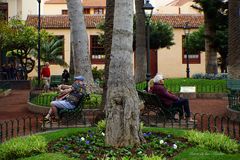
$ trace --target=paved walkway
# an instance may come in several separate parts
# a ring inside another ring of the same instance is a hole
[[[28,110],[28,106],[27,102],[28,98],[29,90],[13,90],[11,94],[5,97],[0,97],[0,122],[5,120],[9,120],[18,118],[26,116],[33,116],[34,114],[29,111]],[[221,99],[193,99],[195,100],[190,100],[190,104],[191,112],[196,113],[200,113],[211,114],[215,115],[224,116],[226,113],[227,100]]]

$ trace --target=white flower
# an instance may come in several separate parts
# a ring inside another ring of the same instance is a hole
[[[162,140],[160,140],[159,143],[162,144],[165,142]]]
[[[177,145],[175,144],[173,144],[173,148],[176,149],[177,149]]]
[[[85,141],[85,138],[83,137],[80,138],[82,139],[80,140]]]
[[[106,133],[102,132],[102,135],[105,136],[105,134]]]

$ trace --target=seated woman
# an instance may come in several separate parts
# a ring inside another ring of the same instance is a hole
[[[179,107],[183,108],[184,114],[185,112],[185,117],[187,121],[193,121],[193,119],[191,117],[189,105],[189,103],[188,99],[178,97],[175,95],[169,92],[164,86],[164,80],[163,75],[159,74],[158,74],[153,78],[154,84],[152,88],[151,86],[150,92],[157,95],[164,104],[164,105],[169,106]],[[184,118],[183,115],[178,115],[181,117],[179,118]]]
[[[83,76],[79,76],[74,78],[75,80],[73,84],[71,85],[60,85],[59,87],[61,95],[57,97],[57,99],[51,102],[51,107],[47,115],[45,116],[44,121],[49,121],[52,114],[54,114],[56,119],[58,119],[57,110],[58,109],[73,109],[77,106],[79,101],[86,92],[86,87],[84,83],[84,78]]]

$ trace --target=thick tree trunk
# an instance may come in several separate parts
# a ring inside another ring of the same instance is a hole
[[[73,57],[74,71],[74,75],[83,75],[86,79],[86,83],[90,86],[94,88],[95,88],[95,86],[93,82],[93,78],[91,64],[88,49],[88,39],[86,29],[85,20],[84,22],[83,8],[81,2],[78,0],[67,0],[68,12],[70,24],[71,32],[71,36],[72,43],[71,41],[72,47]]]
[[[147,66],[146,61],[146,45],[145,26],[145,17],[144,12],[142,8],[144,4],[144,0],[135,0],[136,12],[136,49],[135,53],[136,57],[135,68],[135,75],[134,73],[135,78],[135,82],[141,82],[145,80],[147,71],[146,70]]]
[[[205,22],[204,21],[205,27],[205,43],[206,61],[206,73],[211,73],[216,74],[218,73],[217,58],[217,53],[216,49],[214,45],[214,40],[216,33],[214,25],[216,25],[211,23],[211,19],[206,16],[205,14],[204,18]]]
[[[240,14],[239,10],[240,6],[240,1],[238,0],[229,0],[229,35],[228,42],[229,46],[228,61],[228,73],[230,77],[231,78],[236,79],[240,79],[240,47],[239,43],[240,35]]]
[[[107,83],[109,72],[109,68],[110,58],[112,42],[113,23],[114,15],[114,8],[115,0],[107,0],[106,3],[106,7],[105,24],[105,39],[104,43],[105,53],[105,73],[104,71],[105,80],[103,86],[103,90],[102,105],[102,109],[105,105],[107,92]]]
[[[139,107],[139,99],[137,93],[135,89],[135,85],[133,75],[133,59],[132,52],[133,30],[133,1],[125,0],[115,0],[114,22],[111,55],[111,59],[109,69],[109,76],[107,84],[108,88],[107,90],[106,109],[106,143],[113,146],[118,147],[132,145],[137,145],[140,143],[140,139],[139,132],[140,134]]]

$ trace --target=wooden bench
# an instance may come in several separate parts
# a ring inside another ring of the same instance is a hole
[[[151,112],[154,112],[159,119],[163,119],[162,118],[165,120],[170,119],[174,119],[175,115],[176,114],[178,113],[182,115],[183,113],[182,109],[181,109],[177,107],[169,106],[165,106],[157,95],[149,93],[145,91],[143,91],[137,90],[139,97],[143,102],[144,104],[144,108],[141,114],[142,115],[147,115]]]
[[[75,122],[81,119],[82,117],[81,112],[82,114],[82,110],[84,107],[84,102],[90,99],[90,98],[89,94],[84,94],[79,100],[78,104],[76,105],[78,106],[73,109],[59,109],[58,112],[59,118],[64,122],[71,123],[69,122],[75,121]]]

